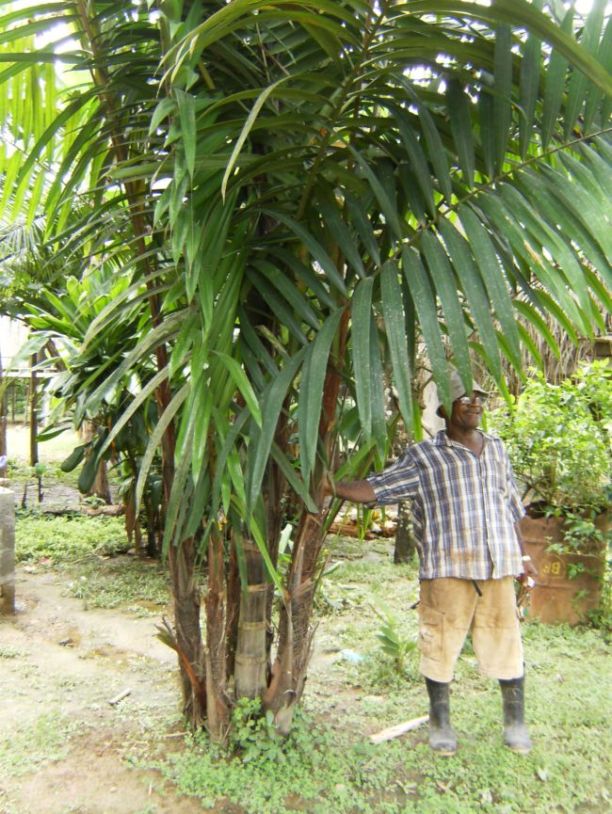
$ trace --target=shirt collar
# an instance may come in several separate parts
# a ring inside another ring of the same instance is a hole
[[[432,443],[436,446],[453,446],[454,442],[447,436],[446,430],[442,429],[434,436]],[[483,431],[482,429],[477,430],[482,434],[484,440],[488,440],[491,436]]]
[[[450,446],[450,440],[447,435],[445,430],[441,430],[434,436],[433,443],[436,446]]]

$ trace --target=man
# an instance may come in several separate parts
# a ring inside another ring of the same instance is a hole
[[[430,704],[429,744],[439,754],[452,755],[457,749],[456,735],[450,723],[449,690],[456,662],[469,631],[482,674],[499,680],[503,700],[505,745],[515,752],[527,753],[532,746],[524,720],[524,670],[522,646],[513,580],[516,576],[525,584],[537,573],[530,557],[524,554],[517,524],[524,512],[502,441],[478,429],[487,392],[477,383],[468,395],[457,372],[451,372],[452,411],[449,415],[441,403],[437,410],[447,426],[432,439],[408,447],[403,457],[383,472],[358,481],[326,484],[328,493],[353,502],[386,504],[411,499],[420,570],[419,635],[420,669],[425,678]]]

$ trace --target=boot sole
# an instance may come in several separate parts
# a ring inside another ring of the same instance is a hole
[[[429,744],[431,750],[434,754],[446,757],[455,755],[457,751],[457,746],[442,746],[437,748]]]
[[[516,747],[510,746],[507,744],[505,744],[506,748],[516,754],[521,754],[525,755],[530,753],[531,749],[531,747]]]

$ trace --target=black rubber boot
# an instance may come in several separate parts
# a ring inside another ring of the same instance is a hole
[[[457,741],[455,733],[450,723],[449,684],[436,682],[426,677],[426,684],[430,702],[429,727],[429,744],[431,749],[442,755],[449,756],[454,754],[457,749]]]
[[[532,744],[527,728],[524,722],[524,677],[510,680],[499,680],[502,694],[504,723],[504,744],[511,750],[518,753],[526,754],[531,750]]]

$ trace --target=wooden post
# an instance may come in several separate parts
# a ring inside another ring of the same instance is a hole
[[[0,350],[0,478],[6,477],[7,463],[7,402],[2,362],[2,355]]]
[[[38,451],[38,382],[36,368],[38,359],[37,354],[33,354],[31,358],[30,379],[30,402],[29,409],[30,439],[30,464],[33,468],[39,462]]]
[[[14,498],[13,492],[0,486],[0,614],[15,614],[15,521]]]

